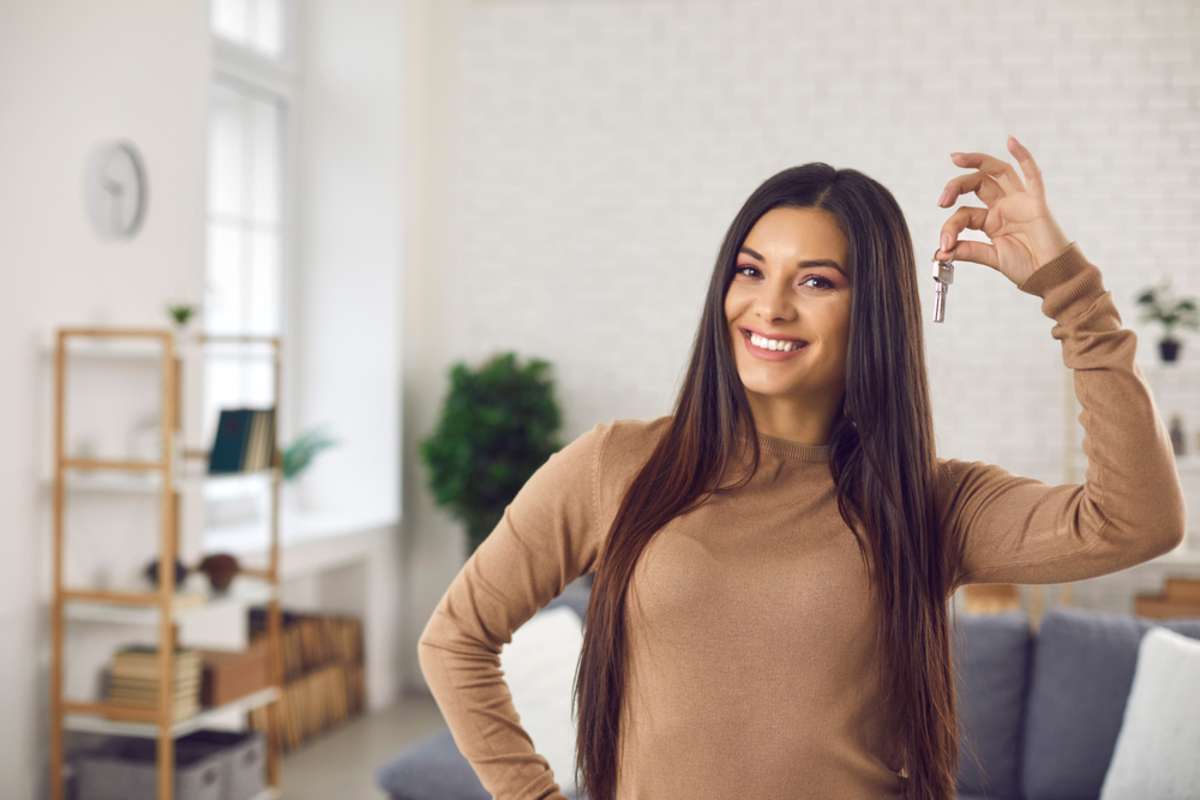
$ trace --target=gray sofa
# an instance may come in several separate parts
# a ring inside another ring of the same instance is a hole
[[[1154,620],[1129,615],[1059,607],[1046,613],[1036,634],[1024,612],[986,615],[959,614],[953,633],[958,662],[958,689],[962,750],[958,780],[958,800],[1070,800],[1097,797],[1112,756],[1134,674],[1140,637],[1154,624],[1200,640],[1200,619]],[[376,771],[377,784],[394,800],[486,800],[490,799],[446,729],[414,744]],[[570,585],[546,607],[567,605],[584,617],[590,586],[581,579]]]

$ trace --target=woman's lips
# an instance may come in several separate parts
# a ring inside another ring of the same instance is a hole
[[[741,336],[749,353],[754,357],[770,361],[781,361],[790,359],[798,356],[806,351],[808,346],[807,344],[795,350],[779,351],[770,350],[756,346],[752,343],[749,335],[742,333]]]

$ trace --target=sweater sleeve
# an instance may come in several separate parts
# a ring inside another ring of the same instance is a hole
[[[536,752],[531,737],[522,725],[500,665],[500,649],[511,641],[513,633],[577,577],[593,569],[600,540],[597,482],[601,452],[612,423],[597,424],[553,455],[536,470],[505,509],[499,522],[469,557],[440,600],[418,640],[418,658],[423,675],[459,749],[487,791],[498,800],[566,800],[546,758]]]
[[[1074,391],[1080,403],[1087,467],[1084,484],[1049,485],[979,461],[939,459],[939,522],[960,550],[956,584],[1005,582],[1030,584],[1070,582],[1116,572],[1168,552],[1182,541],[1186,523],[1185,501],[1169,437],[1141,371],[1135,365],[1137,334],[1123,327],[1111,293],[1104,288],[1100,270],[1074,244],[1034,272],[1018,289],[1042,298],[1041,311],[1055,322],[1051,335],[1062,342],[1063,361],[1073,372]]]

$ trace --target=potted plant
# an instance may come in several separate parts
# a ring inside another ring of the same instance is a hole
[[[169,304],[166,308],[167,312],[178,332],[182,332],[196,311],[195,305],[181,304]]]
[[[468,557],[499,523],[505,509],[533,473],[564,444],[555,436],[562,422],[552,380],[548,376],[549,362],[536,358],[521,366],[512,352],[496,355],[476,371],[459,362],[451,367],[451,384],[433,434],[419,444],[421,456],[430,473],[430,487],[436,501],[465,525],[469,543]]]
[[[321,432],[320,428],[310,428],[298,436],[282,450],[278,457],[284,486],[295,485],[296,480],[310,465],[312,461],[319,452],[339,442],[329,438]],[[294,493],[286,490],[285,498],[292,508],[299,508],[299,501]]]
[[[281,456],[282,477],[284,481],[293,482],[310,464],[317,453],[336,444],[337,440],[330,439],[317,428],[312,428],[302,433],[283,449]]]
[[[1200,329],[1200,319],[1195,298],[1189,297],[1177,299],[1171,295],[1170,286],[1171,281],[1169,277],[1155,286],[1145,289],[1137,296],[1136,301],[1142,308],[1141,321],[1157,321],[1164,326],[1164,334],[1158,343],[1161,359],[1165,362],[1176,362],[1182,342],[1172,334],[1176,327],[1194,329]]]

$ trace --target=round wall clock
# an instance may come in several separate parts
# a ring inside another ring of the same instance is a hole
[[[89,158],[85,179],[85,204],[90,218],[98,233],[107,238],[131,238],[138,230],[144,217],[147,198],[146,174],[141,157],[132,142],[117,141],[99,145]]]

